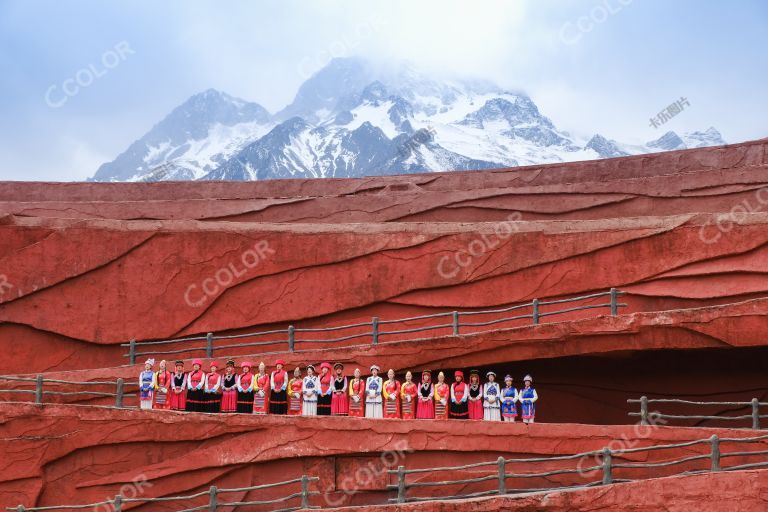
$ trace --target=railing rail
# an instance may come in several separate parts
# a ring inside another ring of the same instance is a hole
[[[547,317],[576,311],[609,308],[611,316],[617,316],[619,308],[628,306],[618,301],[618,297],[624,293],[612,287],[609,291],[558,300],[544,301],[535,298],[530,302],[504,308],[478,311],[455,311],[388,320],[381,320],[377,317],[372,317],[371,321],[323,328],[298,328],[290,324],[288,328],[232,335],[217,335],[209,332],[204,336],[195,336],[165,340],[138,341],[134,339],[119,346],[128,348],[128,352],[122,355],[128,358],[130,365],[136,364],[136,358],[142,356],[169,355],[196,352],[205,353],[206,358],[211,358],[216,350],[274,345],[287,345],[288,351],[293,352],[298,343],[338,343],[355,339],[368,338],[373,345],[377,345],[383,336],[401,335],[441,329],[450,329],[451,335],[455,336],[480,333],[485,331],[460,332],[462,327],[479,327],[520,320],[531,319],[531,325],[538,325],[542,317]],[[450,317],[451,322],[385,331],[382,327],[394,324]],[[371,329],[335,338],[310,339],[297,339],[295,335],[303,333],[321,333],[370,328]],[[531,313],[492,319],[487,321],[461,322],[462,317],[505,313],[530,307]],[[581,305],[558,310],[542,312],[542,307],[595,299],[602,297],[610,297],[606,303]],[[237,339],[272,335],[286,335],[278,339],[259,340],[251,342],[216,346],[214,342],[218,340]],[[186,346],[180,349],[164,348],[168,345],[205,340],[205,345]]]
[[[44,404],[44,395],[71,396],[110,397],[115,397],[115,407],[121,408],[125,407],[123,404],[125,397],[135,397],[136,393],[125,393],[125,384],[123,379],[119,378],[114,381],[92,381],[88,382],[70,381],[55,379],[45,379],[42,375],[38,375],[34,378],[9,376],[0,376],[0,381],[8,381],[28,383],[34,383],[35,389],[0,389],[0,394],[5,393],[35,394],[34,403],[38,405]],[[66,391],[44,390],[44,383],[64,385],[83,386],[99,386],[110,385],[115,387],[115,392],[93,391]]]
[[[768,406],[768,402],[761,402],[756,398],[752,398],[750,402],[712,401],[692,401],[680,399],[650,399],[643,395],[640,399],[628,399],[626,402],[631,404],[636,403],[640,403],[640,412],[629,412],[628,416],[640,417],[640,421],[641,425],[649,425],[650,421],[649,404],[676,404],[702,406],[730,406],[740,408],[751,408],[750,414],[734,416],[710,415],[700,415],[664,414],[656,411],[652,412],[654,419],[701,420],[733,421],[752,420],[752,429],[756,430],[760,430],[760,420],[768,417],[760,414],[760,407]]]
[[[768,460],[722,467],[722,459],[728,457],[751,457],[768,455],[768,450],[744,451],[723,453],[721,449],[722,443],[768,443],[768,435],[745,438],[719,438],[716,434],[708,438],[679,443],[633,448],[612,449],[607,447],[603,449],[562,456],[506,459],[500,456],[496,461],[490,461],[450,467],[424,468],[407,470],[401,465],[395,470],[388,470],[388,474],[396,477],[396,483],[387,485],[387,489],[398,493],[396,498],[390,498],[389,502],[399,503],[455,499],[464,499],[472,497],[540,492],[549,492],[554,490],[575,489],[638,480],[614,477],[614,470],[648,469],[670,467],[701,460],[710,460],[709,469],[685,470],[675,474],[693,474],[717,471],[729,471],[768,467]],[[508,489],[507,479],[540,478],[558,475],[577,474],[586,479],[591,472],[600,472],[601,480],[557,487]],[[627,454],[684,448],[704,444],[709,445],[709,452],[664,461],[640,463],[615,463],[614,458]],[[546,471],[519,473],[508,473],[507,466],[511,464],[563,461],[579,459],[584,460],[589,457],[599,458],[599,463],[589,467],[554,469]],[[406,495],[409,489],[446,486],[463,486],[492,481],[497,481],[497,488],[482,491],[449,496],[439,496],[419,497]],[[407,482],[407,475],[474,469],[496,465],[496,470],[486,475],[476,477],[451,480],[420,482]]]
[[[152,503],[178,501],[187,501],[208,496],[208,504],[182,510],[178,512],[190,512],[200,510],[205,510],[214,512],[220,509],[231,509],[229,507],[267,505],[285,502],[300,498],[300,505],[280,510],[284,512],[305,509],[314,509],[319,507],[310,505],[309,498],[321,494],[317,491],[310,491],[310,483],[319,481],[319,477],[301,476],[303,477],[285,481],[255,486],[229,489],[220,489],[212,485],[209,490],[190,495],[155,498],[127,498],[118,494],[114,498],[103,502],[80,505],[65,505],[34,507],[26,507],[22,505],[15,507],[6,507],[6,510],[16,512],[27,512],[50,511],[78,509],[95,509],[102,506],[112,506],[115,512],[121,512],[123,503]],[[224,502],[219,500],[220,495],[230,493],[239,493],[279,487],[301,483],[301,491],[270,500],[250,501]]]

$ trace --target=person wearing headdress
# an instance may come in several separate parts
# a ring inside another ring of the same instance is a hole
[[[501,392],[501,415],[504,421],[512,422],[514,423],[517,416],[516,402],[518,401],[518,391],[513,385],[513,377],[508,374],[505,377],[505,386]]]
[[[418,386],[413,381],[413,376],[411,371],[406,371],[405,380],[401,387],[401,413],[403,419],[414,419],[416,415],[416,403],[418,392]]]
[[[431,370],[423,370],[422,375],[422,379],[418,389],[418,397],[416,409],[416,419],[435,419],[435,410],[434,387],[431,381]]]
[[[159,364],[159,371],[155,374],[153,383],[154,397],[154,403],[153,407],[156,409],[170,409],[169,391],[171,387],[171,382],[172,376],[171,372],[167,370],[167,364],[165,360],[161,360]]]
[[[155,360],[151,358],[146,360],[143,371],[139,374],[139,383],[140,405],[140,409],[152,409],[154,384],[155,380],[155,375],[152,370]]]
[[[370,418],[383,418],[382,395],[383,383],[381,377],[377,376],[380,369],[377,365],[371,365],[370,370],[372,375],[366,379],[366,385],[365,412],[365,417]]]
[[[226,363],[225,372],[221,382],[221,391],[222,389],[220,411],[224,413],[232,413],[237,411],[237,377],[235,374],[235,360],[229,359]]]
[[[303,381],[302,393],[303,397],[302,412],[302,416],[317,416],[317,404],[320,391],[320,382],[318,376],[314,375],[314,366],[310,364],[307,367],[307,374]]]
[[[484,420],[493,421],[501,421],[500,408],[500,398],[501,392],[499,384],[495,381],[496,373],[490,370],[487,374],[488,381],[483,387],[483,396]]]
[[[383,410],[383,418],[401,418],[401,405],[400,396],[401,386],[395,377],[395,372],[393,369],[389,369],[387,374],[388,380],[383,383],[383,388],[382,393],[384,401]]]
[[[450,406],[450,418],[455,419],[468,419],[468,403],[467,405],[469,387],[463,380],[463,372],[458,369],[455,373],[455,382],[451,385],[450,392],[450,397],[451,401]]]
[[[524,388],[520,390],[519,396],[519,400],[521,404],[521,414],[523,423],[534,423],[535,415],[535,402],[539,399],[536,391],[532,386],[532,378],[529,374],[524,377]]]
[[[186,411],[195,412],[200,412],[204,410],[205,396],[204,390],[205,380],[205,373],[201,370],[202,362],[199,358],[192,361],[193,370],[187,374],[187,388]]]
[[[180,411],[186,410],[186,374],[183,369],[185,363],[181,360],[176,360],[175,363],[175,371],[171,378],[170,403],[170,409]]]
[[[317,416],[331,416],[331,407],[333,387],[333,377],[331,373],[331,365],[327,362],[323,362],[321,365],[321,372],[318,378],[320,385],[320,392],[317,403]]]
[[[276,362],[276,370],[271,373],[270,378],[270,389],[269,410],[270,414],[286,415],[288,409],[287,398],[288,374],[283,368],[285,364],[284,360],[278,359]]]
[[[241,363],[242,373],[236,376],[237,400],[236,413],[252,414],[254,403],[254,376],[252,372],[252,362],[245,361]]]
[[[206,376],[206,380],[204,388],[205,397],[204,408],[204,412],[212,413],[216,413],[220,412],[221,397],[221,393],[220,389],[222,380],[222,376],[218,372],[219,364],[213,360],[210,364],[210,371]]]
[[[445,374],[441,370],[438,374],[438,382],[434,385],[435,413],[435,419],[449,419],[449,401],[451,397],[451,390],[449,385],[445,381]]]
[[[331,414],[335,416],[347,416],[349,413],[349,400],[347,392],[348,382],[347,377],[343,375],[344,366],[340,363],[335,363],[334,368],[336,375],[333,382],[333,390],[331,406]]]
[[[260,362],[258,368],[258,373],[254,375],[254,397],[253,414],[262,415],[267,415],[269,408],[270,376],[266,371],[266,366],[264,362]]]
[[[301,373],[301,368],[298,366],[294,369],[293,378],[289,381],[287,390],[288,406],[288,415],[296,416],[297,415],[301,415],[303,398],[302,400],[303,379]]]
[[[484,415],[483,406],[483,387],[480,383],[479,370],[470,370],[470,376],[468,404],[468,417],[472,420],[482,420]]]
[[[361,377],[361,372],[359,368],[354,369],[354,377],[349,382],[349,394],[350,398],[349,405],[349,417],[363,417],[365,413],[365,394],[366,382]]]

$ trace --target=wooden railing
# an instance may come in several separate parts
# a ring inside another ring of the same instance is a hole
[[[628,306],[618,302],[618,296],[624,293],[612,287],[609,291],[565,299],[542,301],[536,298],[530,302],[499,309],[476,311],[456,311],[389,320],[384,320],[374,317],[368,322],[322,328],[297,328],[291,325],[284,329],[232,335],[217,335],[208,332],[206,336],[194,336],[167,340],[139,341],[134,340],[120,345],[129,349],[124,355],[132,366],[138,357],[145,356],[168,355],[198,352],[204,353],[206,358],[214,358],[214,352],[248,347],[285,345],[289,352],[294,352],[297,344],[338,343],[359,339],[368,339],[372,345],[377,345],[381,339],[388,336],[408,334],[446,328],[454,336],[480,333],[491,329],[467,331],[467,327],[485,327],[513,321],[530,319],[532,325],[540,324],[542,318],[583,310],[598,309],[609,309],[611,315],[616,317],[619,308]],[[445,323],[385,331],[383,326],[433,319],[447,319]],[[335,338],[311,339],[298,339],[297,336],[303,333],[325,333],[340,331],[354,331],[353,333]],[[546,311],[541,310],[546,307],[594,299],[607,296],[608,302],[583,305]],[[220,340],[234,340],[285,334],[285,338],[217,345],[213,342]],[[484,321],[466,322],[463,318],[487,315],[499,316],[507,313],[527,309],[531,311],[511,316],[503,316]],[[205,345],[188,345],[197,341],[205,341]],[[175,344],[182,344],[181,348],[167,347]],[[407,338],[411,340],[420,338]]]
[[[65,505],[34,507],[26,507],[22,505],[15,507],[6,507],[7,511],[22,512],[53,511],[77,509],[95,509],[102,506],[113,507],[114,512],[121,512],[124,504],[133,503],[151,503],[195,500],[204,497],[208,497],[208,503],[203,505],[184,509],[177,512],[191,512],[205,510],[214,512],[220,509],[232,510],[232,507],[267,505],[283,503],[300,498],[300,504],[289,508],[276,509],[275,512],[285,512],[319,507],[310,506],[308,498],[321,494],[316,491],[309,491],[310,482],[317,482],[319,478],[304,475],[300,478],[281,482],[256,486],[230,489],[219,489],[214,485],[207,491],[191,495],[156,498],[144,498],[140,497],[128,498],[118,494],[112,499],[103,502],[80,505]],[[226,502],[220,501],[219,497],[224,494],[257,491],[289,485],[301,483],[301,491],[271,500]]]
[[[45,403],[45,395],[66,396],[107,397],[115,397],[115,407],[124,408],[123,402],[125,397],[131,397],[136,396],[136,394],[124,392],[124,381],[121,377],[113,381],[96,381],[86,382],[70,381],[54,379],[44,379],[42,375],[37,375],[36,378],[5,376],[0,376],[0,381],[10,381],[21,382],[27,384],[34,384],[34,389],[0,389],[0,394],[9,393],[30,394],[34,395],[34,403],[39,404]],[[66,391],[44,390],[44,383],[69,386],[68,385],[80,387],[85,386],[115,386],[115,392],[91,391]]]
[[[703,402],[691,401],[679,399],[648,399],[645,395],[639,399],[627,399],[628,403],[640,403],[640,412],[629,412],[628,415],[638,417],[639,415],[641,425],[649,425],[649,418],[652,413],[654,419],[691,420],[702,420],[735,421],[751,420],[752,424],[751,428],[756,430],[760,429],[760,418],[768,418],[768,415],[760,415],[759,406],[768,406],[768,403],[760,402],[757,398],[753,398],[750,402],[717,402],[711,401]],[[704,406],[718,406],[742,408],[751,408],[751,413],[747,415],[728,416],[720,415],[681,415],[663,414],[656,411],[649,413],[649,404],[670,404]]]

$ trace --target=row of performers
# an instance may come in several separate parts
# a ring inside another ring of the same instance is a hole
[[[154,359],[148,359],[139,379],[141,409],[165,409],[208,412],[305,415],[333,415],[377,418],[432,419],[476,419],[514,421],[520,416],[524,423],[533,423],[535,418],[535,403],[538,397],[529,374],[524,377],[524,387],[519,390],[514,387],[512,376],[506,374],[504,387],[495,381],[496,374],[491,371],[486,374],[487,382],[481,385],[479,371],[470,371],[470,382],[465,383],[463,371],[456,371],[454,383],[447,385],[443,371],[438,373],[437,382],[433,383],[429,369],[422,372],[420,384],[415,383],[409,370],[403,383],[396,380],[394,370],[390,369],[386,382],[379,375],[380,369],[376,364],[370,367],[371,376],[364,380],[359,369],[354,369],[354,377],[348,378],[341,363],[321,363],[319,376],[312,365],[307,365],[305,377],[296,367],[290,380],[281,360],[276,361],[276,370],[267,374],[264,363],[259,364],[257,373],[251,373],[251,362],[241,362],[241,373],[236,373],[234,360],[227,361],[224,374],[218,373],[218,363],[210,362],[210,372],[204,373],[200,359],[193,360],[191,372],[184,372],[184,361],[176,361],[174,373],[167,370],[165,361],[161,361],[159,371],[153,371]]]

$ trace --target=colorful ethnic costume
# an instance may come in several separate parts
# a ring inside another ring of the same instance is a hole
[[[179,370],[179,361],[177,361],[177,371],[172,375],[170,395],[170,410],[186,410],[186,375],[183,371]]]
[[[154,403],[153,407],[156,409],[169,409],[170,407],[169,393],[171,388],[172,374],[169,370],[159,370],[154,377]]]
[[[416,418],[421,419],[435,419],[435,410],[434,387],[432,383],[422,381],[422,382],[418,389],[418,397]]]
[[[371,375],[373,376],[367,377],[366,384],[365,413],[365,417],[370,418],[383,418],[382,397],[383,382],[381,377]],[[371,372],[374,368],[378,370],[378,366],[372,365]]]
[[[472,420],[482,420],[484,415],[483,408],[483,386],[478,382],[476,383],[470,383],[468,387],[469,388],[468,411],[468,417]],[[470,374],[470,382],[472,379],[473,375],[477,375],[479,381],[479,373],[474,369]]]
[[[270,397],[269,410],[270,414],[279,414],[283,415],[287,413],[288,408],[287,399],[288,375],[286,371],[281,369],[273,372],[270,377]],[[283,365],[284,361],[278,359],[277,364]]]
[[[214,413],[220,412],[221,408],[221,390],[222,376],[218,372],[212,371],[206,375],[206,382],[204,387],[205,399],[203,410],[203,412]],[[218,367],[216,363],[211,363],[211,368]]]
[[[331,367],[329,363],[325,362],[321,364],[321,372],[319,377],[320,387],[320,393],[317,400],[317,416],[331,416],[331,408],[333,385],[333,378],[331,374]],[[324,375],[322,372],[323,367],[329,369]]]
[[[300,377],[294,377],[289,381],[287,391],[288,389],[288,415],[301,415],[302,407],[302,397],[303,379]]]
[[[140,409],[152,409],[155,375],[151,369],[142,371],[139,376],[139,383],[140,405]],[[149,359],[145,365],[150,367],[154,364],[154,360]]]
[[[265,373],[254,374],[254,391],[253,414],[266,415],[268,411],[270,380],[270,375]]]
[[[309,375],[303,378],[303,393],[302,416],[317,416],[317,403],[320,390],[320,384],[318,376],[314,375],[310,376]],[[315,369],[311,365],[307,368]]]
[[[462,378],[461,382],[456,382],[451,385],[451,389],[450,418],[455,419],[468,419],[468,403],[467,405],[469,387],[463,380],[463,372],[459,371],[455,371],[455,378]]]
[[[483,396],[484,420],[495,421],[501,421],[500,406],[500,398],[501,392],[499,384],[495,381],[486,383],[483,387]],[[490,371],[489,375],[493,373]]]
[[[514,422],[517,415],[516,403],[518,399],[518,394],[517,389],[513,386],[507,386],[502,390],[501,395],[502,399],[501,414],[504,421],[509,421]]]
[[[363,417],[365,413],[365,397],[366,381],[360,378],[354,378],[349,381],[349,394],[350,398],[349,405],[349,417]]]
[[[187,374],[187,387],[186,410],[192,412],[201,412],[204,410],[205,398],[204,388],[206,379],[205,380],[206,374],[201,370],[193,370]],[[193,360],[193,368],[195,365],[202,366],[202,362],[199,360]]]
[[[538,399],[537,393],[535,389],[531,387],[525,387],[519,391],[519,400],[521,404],[521,415],[524,423],[534,423],[535,415],[535,403]],[[524,382],[532,383],[532,379],[529,374],[524,377]]]
[[[347,392],[348,381],[346,376],[339,377],[337,376],[333,381],[333,389],[331,405],[331,414],[335,416],[347,416],[349,413],[349,398]],[[337,364],[334,369],[341,365]]]
[[[221,412],[226,413],[232,413],[237,411],[237,376],[233,373],[231,374],[225,374],[222,379],[221,387],[222,391],[221,406]]]
[[[400,397],[401,387],[399,381],[393,378],[394,379],[389,379],[383,383],[383,388],[382,392],[384,400],[383,413],[384,418],[401,418],[401,406]]]
[[[435,419],[448,419],[449,415],[449,402],[451,398],[451,391],[449,386],[446,382],[440,383],[438,382],[434,388],[434,392],[435,404],[434,408],[435,412]]]
[[[403,419],[414,419],[416,414],[416,399],[418,392],[418,388],[415,383],[406,381],[401,385],[401,414]]]
[[[252,366],[250,362],[244,362],[240,365],[242,369],[248,368],[248,372],[237,375],[236,379],[237,397],[237,401],[236,412],[250,414],[253,412],[254,398],[254,376],[250,371]]]

